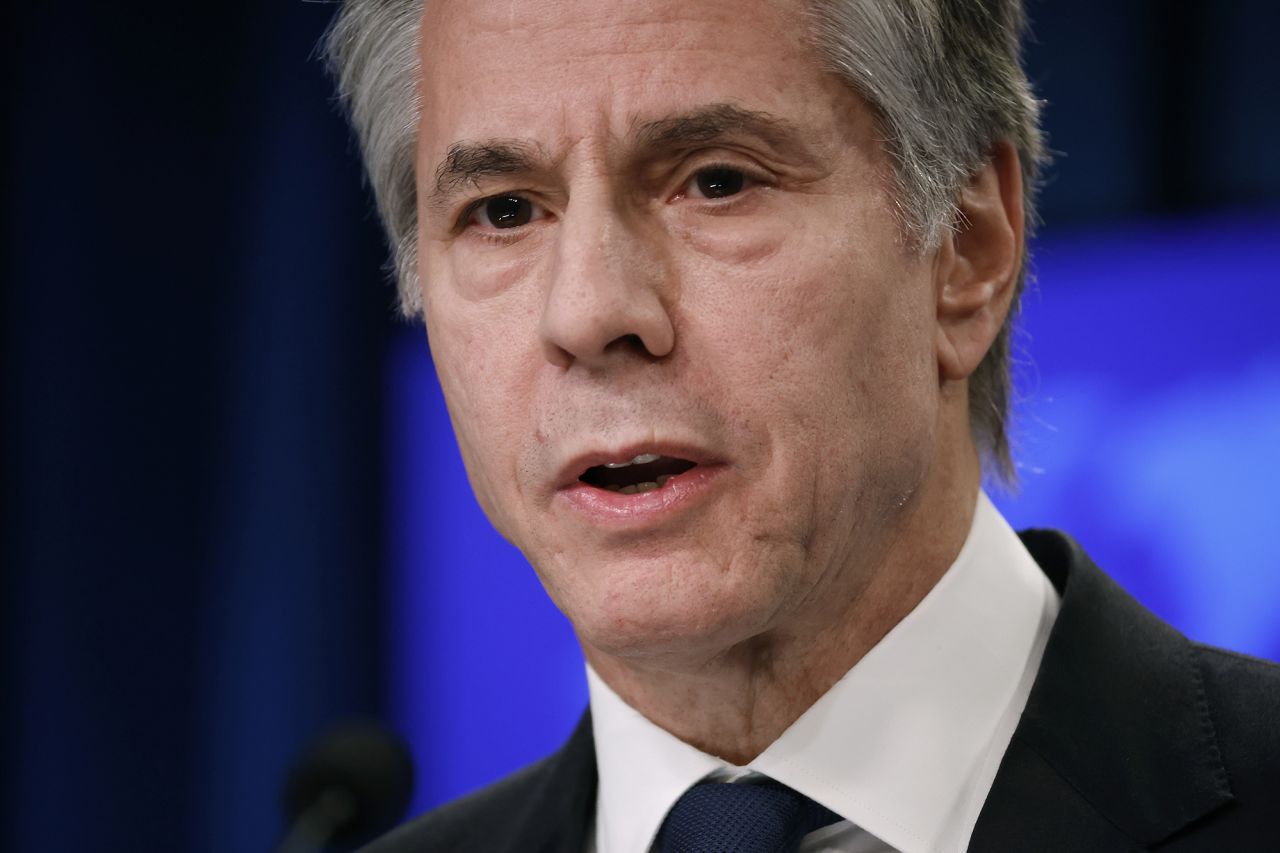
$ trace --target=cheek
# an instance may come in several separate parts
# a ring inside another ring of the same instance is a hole
[[[898,323],[890,290],[896,284],[875,257],[864,256],[820,235],[789,233],[776,225],[721,235],[700,234],[698,249],[715,242],[714,252],[687,253],[680,273],[682,313],[700,340],[707,366],[734,372],[739,386],[762,393],[776,381],[793,387],[796,374],[803,380],[795,390],[814,384],[830,389],[833,378],[846,372],[857,374],[876,358],[877,339],[890,333],[887,324]]]
[[[496,243],[474,234],[465,234],[459,237],[445,264],[448,273],[443,277],[457,297],[465,301],[477,302],[502,297],[521,286],[545,261],[550,238],[550,225],[534,226],[530,233],[509,244]]]
[[[537,351],[537,300],[529,287],[519,286],[530,273],[532,253],[522,252],[505,256],[474,257],[464,250],[424,267],[423,301],[429,344],[451,411],[470,428],[491,420],[496,426],[507,422],[520,410],[518,396],[524,376],[536,363],[529,354]]]
[[[887,216],[865,222],[857,210],[784,231],[760,229],[751,245],[770,247],[751,264],[687,255],[682,275],[687,314],[698,318],[691,331],[700,338],[694,360],[716,373],[709,385],[726,390],[725,413],[743,423],[768,424],[768,436],[757,439],[793,480],[813,487],[865,476],[878,457],[898,454],[907,434],[931,423],[928,407],[936,376],[932,356],[929,264],[898,249],[896,226]],[[832,221],[851,222],[851,227],[822,227]]]
[[[511,489],[518,485],[514,477],[516,448],[529,431],[527,420],[530,402],[521,395],[533,382],[524,375],[536,361],[530,359],[511,328],[499,322],[504,313],[498,305],[470,303],[450,294],[441,296],[424,294],[428,338],[434,363],[467,472],[478,501],[498,529],[507,535],[509,526],[508,507]]]
[[[775,218],[736,219],[731,216],[718,216],[688,210],[675,217],[671,227],[675,239],[688,253],[702,262],[723,265],[735,276],[749,275],[754,271],[764,271],[787,243],[788,229]]]

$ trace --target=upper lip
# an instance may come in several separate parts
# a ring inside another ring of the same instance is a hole
[[[590,468],[612,462],[625,462],[646,453],[687,460],[698,465],[716,464],[722,461],[706,450],[693,445],[663,441],[649,441],[623,445],[615,449],[592,450],[575,456],[560,469],[556,477],[556,489],[561,490],[577,484],[582,474]]]

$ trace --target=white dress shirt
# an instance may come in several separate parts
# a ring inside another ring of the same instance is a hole
[[[703,779],[739,780],[760,773],[795,789],[846,819],[805,836],[800,853],[958,853],[965,849],[1029,693],[1058,607],[1057,593],[987,496],[980,492],[970,532],[955,562],[925,598],[841,679],[747,767],[734,767],[677,739],[630,707],[588,667],[588,681],[599,778],[595,828],[586,845],[587,853],[647,853],[668,811],[689,786]]]

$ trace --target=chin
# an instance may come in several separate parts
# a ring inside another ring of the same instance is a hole
[[[700,574],[686,570],[682,582],[663,582],[651,575],[646,578],[629,572],[596,590],[582,590],[582,596],[561,605],[584,647],[622,660],[680,659],[685,661],[711,658],[767,630],[770,618],[777,612],[776,600],[759,595],[766,583],[743,584],[755,594],[745,595],[721,571],[712,569],[701,582],[689,583],[689,576]],[[672,580],[667,570],[660,577]]]

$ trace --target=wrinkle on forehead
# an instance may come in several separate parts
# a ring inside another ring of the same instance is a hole
[[[424,7],[420,48],[424,65],[462,45],[469,46],[462,57],[449,60],[453,64],[460,60],[474,73],[485,73],[512,56],[503,47],[534,48],[529,67],[509,69],[514,74],[547,74],[548,65],[536,63],[554,53],[558,64],[603,57],[613,59],[655,52],[706,52],[720,45],[726,48],[741,47],[744,20],[751,23],[759,44],[781,45],[790,41],[793,47],[803,41],[803,28],[791,25],[802,16],[802,2],[795,0],[795,9],[785,11],[777,0],[562,0],[541,3],[516,0],[427,0]],[[758,60],[756,53],[743,53],[744,61]],[[539,44],[554,51],[536,49]]]
[[[595,134],[615,138],[633,129],[620,122],[653,120],[714,101],[736,101],[755,109],[791,88],[783,72],[810,52],[795,14],[780,15],[780,4],[771,0],[565,0],[550,3],[508,2],[503,0],[428,0],[424,13],[421,53],[423,106],[421,131],[440,121],[453,126],[448,138],[434,139],[433,165],[451,142],[527,135],[520,130],[536,124],[547,130],[557,125],[564,130],[557,147],[573,140],[576,128],[596,127]],[[708,75],[725,83],[723,90],[706,99],[695,92]],[[657,111],[643,105],[665,95],[670,102]],[[485,94],[483,109],[468,93],[478,91]],[[804,99],[788,98],[788,107],[803,105]],[[558,93],[553,103],[546,100],[549,90]],[[581,85],[594,77],[598,86]]]
[[[466,16],[468,31],[474,33],[507,33],[515,31],[531,32],[555,29],[565,22],[571,23],[578,29],[605,29],[619,24],[634,27],[702,22],[709,20],[734,20],[753,11],[743,7],[755,4],[757,15],[765,10],[787,16],[801,14],[807,4],[800,0],[425,0],[424,23],[439,23],[436,18],[446,20]],[[783,6],[795,7],[784,11]]]
[[[789,11],[774,0],[558,0],[548,3],[511,3],[504,0],[427,0],[422,51],[422,107],[419,118],[418,166],[420,198],[434,214],[448,208],[480,177],[545,182],[571,159],[607,174],[688,148],[712,145],[738,130],[782,154],[781,163],[809,164],[846,145],[863,143],[871,116],[856,93],[827,73],[807,38],[800,7]]]

